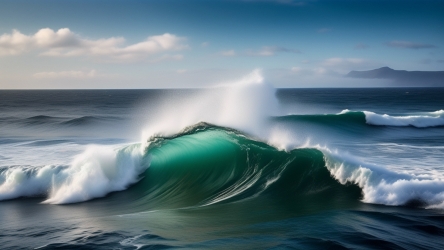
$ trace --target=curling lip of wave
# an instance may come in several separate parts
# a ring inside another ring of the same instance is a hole
[[[194,126],[188,127],[178,134],[166,137],[156,137],[151,139],[146,154],[151,156],[150,168],[146,170],[145,177],[130,190],[138,189],[147,194],[137,200],[142,200],[148,203],[161,203],[181,207],[206,206],[218,203],[229,203],[259,197],[263,194],[276,199],[288,199],[296,201],[300,198],[307,199],[323,200],[326,194],[340,193],[345,194],[340,199],[357,201],[359,197],[358,187],[350,192],[349,187],[340,184],[333,178],[325,167],[322,152],[313,148],[299,148],[288,152],[279,150],[263,142],[255,140],[235,130],[206,123],[199,123]]]
[[[155,134],[146,140],[148,144],[159,142],[159,141],[170,140],[180,137],[184,136],[189,135],[210,129],[220,129],[225,131],[226,132],[230,133],[234,133],[240,136],[244,136],[245,133],[243,133],[238,130],[226,127],[216,125],[211,123],[205,122],[200,122],[193,125],[188,126],[183,129],[179,132],[175,134],[167,135]]]

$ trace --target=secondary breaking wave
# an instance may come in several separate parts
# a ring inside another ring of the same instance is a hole
[[[406,127],[426,128],[431,127],[440,127],[444,126],[444,110],[441,110],[433,112],[427,112],[416,114],[395,115],[379,114],[369,111],[356,111],[344,110],[337,114],[327,114],[305,115],[292,115],[280,117],[276,117],[275,119],[295,121],[306,122],[319,123],[327,125],[335,124],[336,125],[364,125],[383,126]]]
[[[91,146],[74,160],[70,166],[12,166],[0,168],[0,200],[14,199],[20,197],[46,197],[44,203],[59,204],[72,203],[86,201],[95,198],[102,197],[113,191],[120,191],[126,189],[129,185],[138,181],[138,176],[146,166],[140,160],[140,145],[135,144],[116,149],[111,147],[101,146]]]
[[[389,126],[410,126],[419,128],[436,127],[444,126],[444,110],[438,110],[440,111],[431,112],[423,114],[414,115],[410,115],[392,116],[385,114],[382,115],[367,111],[364,111],[366,118],[367,123],[372,125]]]

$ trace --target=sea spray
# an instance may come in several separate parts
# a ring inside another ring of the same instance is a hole
[[[275,89],[265,81],[260,70],[256,69],[248,75],[238,80],[219,84],[219,85],[201,90],[196,94],[192,94],[184,99],[169,98],[163,103],[155,105],[156,109],[153,115],[148,114],[148,119],[142,133],[145,143],[151,136],[166,136],[177,133],[184,128],[201,122],[205,122],[231,128],[238,129],[252,135],[261,137],[265,132],[267,120],[269,116],[275,115],[278,110],[278,102],[275,95]]]

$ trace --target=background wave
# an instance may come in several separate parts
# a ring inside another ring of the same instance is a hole
[[[317,123],[328,125],[334,124],[337,125],[361,125],[365,124],[377,126],[383,126],[406,127],[408,126],[420,128],[435,127],[439,127],[444,126],[444,111],[440,110],[439,111],[416,114],[395,115],[379,114],[369,111],[355,111],[345,110],[337,114],[291,115],[274,118],[276,119],[286,121],[299,121]]]

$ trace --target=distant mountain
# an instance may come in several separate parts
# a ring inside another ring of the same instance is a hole
[[[395,70],[388,67],[383,67],[381,68],[372,70],[364,71],[352,71],[347,74],[346,77],[358,78],[371,79],[385,79],[392,80],[394,84],[401,86],[413,86],[436,87],[444,87],[444,71],[417,71]]]

